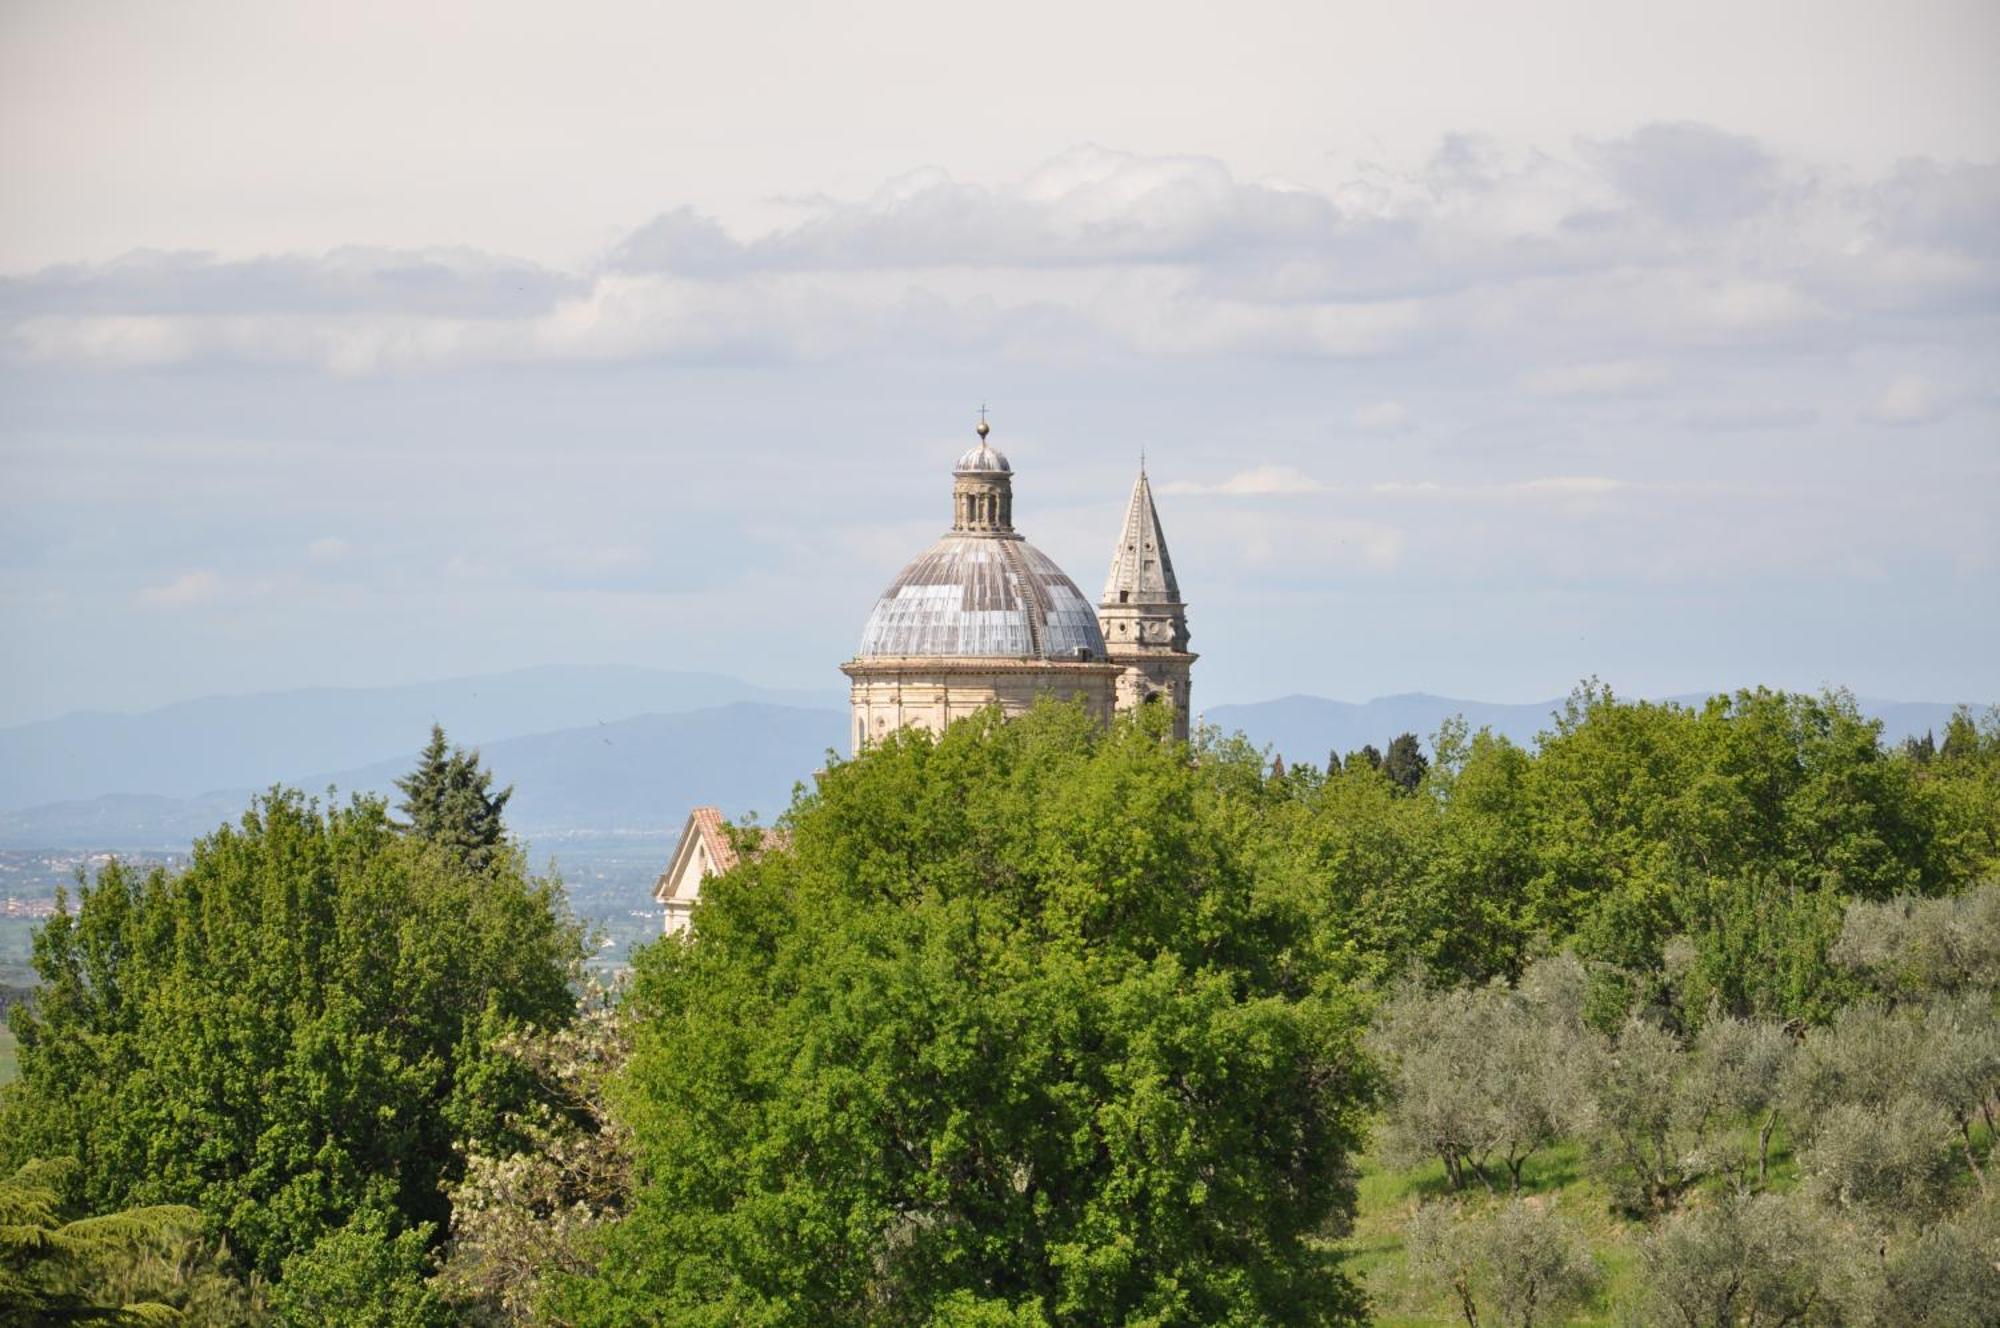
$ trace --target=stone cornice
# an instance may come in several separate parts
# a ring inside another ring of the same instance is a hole
[[[1198,653],[1165,649],[1151,649],[1141,646],[1108,646],[1108,657],[1112,663],[1136,662],[1174,662],[1191,664],[1200,657]]]
[[[1050,675],[1076,677],[1104,676],[1113,678],[1127,666],[1113,661],[1076,661],[987,657],[907,656],[903,657],[874,657],[850,660],[840,666],[842,672],[855,679],[893,677],[996,675]]]

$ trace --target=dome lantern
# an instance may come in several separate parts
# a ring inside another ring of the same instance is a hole
[[[978,443],[960,456],[953,470],[953,532],[973,535],[1005,536],[1013,533],[1011,521],[1011,466],[1006,457],[988,441],[990,427],[984,418],[982,409],[982,417],[976,428]]]

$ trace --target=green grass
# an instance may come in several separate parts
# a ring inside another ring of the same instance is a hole
[[[1419,1203],[1459,1198],[1476,1207],[1504,1203],[1508,1197],[1505,1169],[1492,1167],[1497,1194],[1489,1195],[1481,1185],[1455,1197],[1437,1161],[1403,1171],[1388,1167],[1371,1151],[1358,1158],[1357,1209],[1353,1233],[1341,1245],[1344,1269],[1369,1296],[1374,1323],[1384,1328],[1415,1328],[1463,1323],[1452,1304],[1433,1298],[1413,1284],[1407,1273],[1403,1239],[1404,1225]],[[1606,1185],[1591,1175],[1582,1143],[1566,1141],[1532,1156],[1524,1167],[1522,1197],[1550,1204],[1582,1230],[1604,1275],[1594,1299],[1566,1322],[1590,1328],[1609,1328],[1620,1321],[1620,1306],[1637,1288],[1638,1243],[1645,1227],[1614,1210]],[[1769,1189],[1783,1192],[1798,1184],[1787,1134],[1781,1124],[1772,1141]],[[1748,1148],[1754,1142],[1754,1129],[1743,1127],[1738,1142]],[[1728,1183],[1719,1175],[1704,1182],[1702,1188],[1717,1188]]]
[[[1357,1187],[1357,1214],[1353,1233],[1343,1244],[1346,1270],[1370,1297],[1374,1323],[1383,1328],[1411,1328],[1460,1322],[1450,1304],[1432,1299],[1412,1284],[1406,1272],[1402,1231],[1417,1204],[1452,1197],[1440,1162],[1401,1171],[1387,1168],[1372,1154],[1362,1155]],[[1617,1305],[1633,1286],[1637,1227],[1614,1214],[1603,1186],[1587,1176],[1581,1145],[1566,1142],[1532,1157],[1524,1167],[1523,1196],[1550,1203],[1582,1228],[1605,1275],[1596,1297],[1570,1324],[1607,1328],[1617,1322]],[[1499,1194],[1489,1197],[1482,1187],[1461,1197],[1476,1206],[1506,1201],[1506,1176],[1502,1169],[1494,1178]]]
[[[9,1082],[18,1074],[17,1046],[15,1038],[10,1028],[6,1026],[4,1019],[0,1019],[0,1085]]]

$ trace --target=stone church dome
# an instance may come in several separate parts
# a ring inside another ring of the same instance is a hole
[[[1023,661],[1102,662],[1107,654],[1094,606],[1053,561],[1022,538],[1011,525],[1012,471],[1007,459],[987,441],[988,427],[982,418],[977,445],[961,456],[953,469],[953,530],[906,566],[878,600],[864,630],[857,660],[913,657]]]
[[[1018,535],[954,534],[944,537],[906,566],[878,600],[863,632],[858,657],[965,657],[1102,661],[1107,655],[1093,605],[1053,561]]]

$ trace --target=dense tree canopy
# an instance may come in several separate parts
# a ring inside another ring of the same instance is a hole
[[[454,1171],[453,1138],[495,1118],[506,1078],[486,1073],[483,1041],[508,1026],[563,1020],[573,1001],[567,983],[579,944],[554,884],[531,879],[511,852],[474,872],[447,848],[397,834],[378,801],[326,809],[289,792],[261,798],[240,823],[199,841],[185,870],[108,868],[37,936],[34,963],[43,982],[33,1006],[13,1012],[23,1071],[0,1117],[0,1149],[11,1157],[75,1158],[71,1195],[100,1213],[138,1204],[193,1204],[248,1263],[266,1276],[365,1209],[395,1228],[440,1230],[447,1214],[439,1183]]]
[[[792,847],[711,882],[696,912],[694,942],[661,941],[639,959],[636,1052],[623,1090],[645,1183],[597,1278],[573,1284],[567,1313],[591,1324],[1260,1324],[1349,1322],[1358,1308],[1319,1238],[1337,1226],[1347,1203],[1346,1158],[1356,1139],[1361,1082],[1353,1009],[1337,989],[1313,990],[1283,960],[1301,943],[1289,918],[1262,906],[1241,854],[1239,813],[1152,723],[1123,723],[1107,736],[1077,710],[1050,706],[1011,724],[991,715],[955,726],[941,739],[905,733],[833,770],[791,813]]]
[[[1514,977],[1537,948],[1566,948],[1612,967],[1629,989],[1611,1003],[1659,992],[1676,944],[1686,953],[1675,985],[1692,1019],[1716,1003],[1728,1013],[1775,1012],[1823,1020],[1854,993],[1828,955],[1850,901],[1945,894],[2000,868],[2000,723],[1959,719],[1945,753],[1927,763],[1880,745],[1878,728],[1842,693],[1811,697],[1758,690],[1714,699],[1701,708],[1619,701],[1603,688],[1579,689],[1534,751],[1452,722],[1435,738],[1435,761],[1416,778],[1417,797],[1395,798],[1411,766],[1357,759],[1322,777],[1274,782],[1253,818],[1261,880],[1308,914],[1317,958],[1351,977],[1390,978],[1415,960],[1440,977]]]
[[[1624,1223],[1635,1323],[1986,1323],[2000,1250],[2000,883],[2000,805],[2000,717],[1958,715],[1939,740],[1887,749],[1847,696],[1744,692],[1697,707],[1626,702],[1585,686],[1532,749],[1452,721],[1422,751],[1410,734],[1315,769],[1211,732],[1177,744],[1149,710],[1106,731],[1064,706],[893,737],[801,791],[778,838],[705,887],[693,934],[644,947],[630,988],[577,1002],[578,939],[555,886],[526,873],[485,770],[435,730],[394,822],[380,801],[328,808],[279,792],[198,845],[183,871],[106,869],[36,937],[37,991],[14,1015],[23,1079],[0,1096],[0,1170],[34,1180],[0,1201],[29,1245],[140,1229],[88,1216],[198,1211],[200,1231],[119,1255],[107,1245],[18,1275],[71,1298],[87,1265],[95,1304],[169,1303],[197,1323],[436,1326],[444,1323],[1034,1325],[1352,1323],[1364,1306],[1339,1264],[1357,1146],[1376,1112],[1375,1159],[1440,1168],[1450,1201],[1408,1210],[1409,1267],[1464,1321],[1540,1323],[1620,1268],[1579,1253],[1589,1221]],[[1553,1211],[1535,1187],[1541,1166],[1589,1174],[1595,1212]]]

